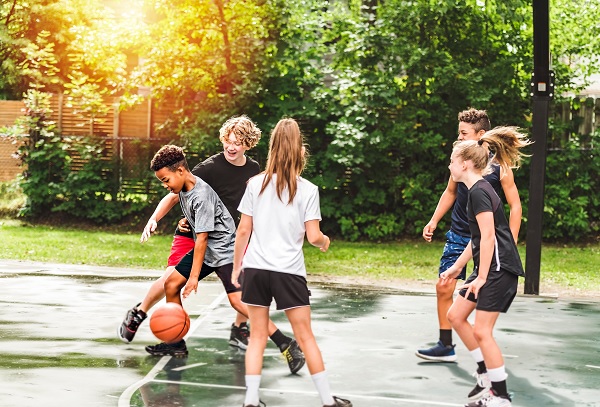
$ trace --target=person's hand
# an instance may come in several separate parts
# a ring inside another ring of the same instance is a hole
[[[320,251],[323,252],[327,252],[328,249],[330,245],[330,239],[327,235],[323,235],[324,237],[325,243],[320,247]]]
[[[142,234],[140,238],[140,243],[143,243],[149,239],[152,233],[156,230],[157,224],[156,220],[154,219],[150,219],[144,229]]]
[[[237,288],[240,288],[239,277],[241,273],[241,268],[237,267],[234,267],[232,273],[231,279],[231,283]]]
[[[443,285],[447,284],[454,279],[460,274],[461,271],[462,270],[454,265],[450,267],[439,275],[439,276],[441,280],[441,284]]]
[[[464,285],[458,288],[460,289],[466,288],[467,290],[465,294],[465,298],[468,298],[469,294],[469,293],[473,293],[475,298],[476,299],[477,299],[479,292],[481,288],[485,284],[486,280],[483,279],[478,276],[477,278],[470,283]]]
[[[198,278],[196,277],[190,277],[187,282],[183,290],[183,291],[182,295],[184,299],[188,297],[191,293],[193,290],[195,294],[196,293],[197,293],[198,282]]]
[[[437,223],[431,221],[424,227],[422,235],[424,239],[428,242],[432,241],[433,234],[437,227]]]
[[[182,232],[189,232],[190,230],[190,226],[187,219],[185,218],[183,218],[179,220],[177,228]]]

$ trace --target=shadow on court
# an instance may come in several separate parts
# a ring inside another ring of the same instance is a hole
[[[120,406],[240,407],[244,396],[244,354],[228,345],[229,331],[234,315],[217,279],[200,283],[198,294],[183,302],[193,321],[188,341],[188,358],[150,357],[142,348],[156,342],[145,321],[132,344],[124,344],[116,337],[116,330],[127,309],[139,302],[152,280],[161,272],[21,262],[0,260],[0,281],[2,292],[0,314],[0,406]],[[474,363],[461,342],[457,346],[458,362],[443,364],[428,363],[414,356],[415,350],[437,340],[437,321],[434,295],[351,286],[311,284],[313,308],[313,328],[324,357],[333,393],[352,400],[355,407],[422,406],[462,406],[473,384]],[[519,296],[508,313],[500,317],[496,330],[496,337],[504,353],[514,406],[600,406],[600,303]],[[269,344],[266,351],[260,397],[270,407],[300,407],[321,406],[306,366],[296,375],[291,375],[283,358],[273,344]],[[291,329],[283,313],[274,311],[271,316],[283,332],[290,333]]]

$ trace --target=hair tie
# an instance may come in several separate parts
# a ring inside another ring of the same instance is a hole
[[[483,139],[479,139],[478,141],[478,145],[481,146],[483,145],[484,141]]]

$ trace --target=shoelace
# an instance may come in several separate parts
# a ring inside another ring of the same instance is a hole
[[[136,330],[139,327],[140,323],[144,320],[136,313],[132,313],[128,319],[127,324],[126,324],[128,329],[132,330]]]

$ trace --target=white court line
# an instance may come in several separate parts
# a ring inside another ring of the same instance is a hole
[[[600,369],[600,366],[588,365],[584,365],[587,367],[596,369]]]
[[[427,400],[411,399],[390,397],[378,396],[368,396],[364,395],[343,393],[338,396],[351,399],[358,399],[401,402],[412,404],[418,404],[432,406],[438,406],[457,407],[464,406],[464,404],[456,404],[452,403],[438,402]],[[187,382],[164,380],[154,380],[154,382],[159,383],[173,384],[186,385],[198,387],[215,388],[237,390],[245,391],[247,389],[243,386],[223,385],[192,382]],[[260,392],[270,392],[280,394],[298,394],[314,396],[318,396],[318,393],[313,391],[305,391],[281,389],[260,388]]]
[[[131,398],[135,392],[135,391],[148,382],[153,381],[157,374],[161,371],[171,358],[171,356],[163,356],[153,368],[148,373],[144,378],[133,384],[124,391],[119,398],[118,407],[130,407],[131,403]],[[223,291],[206,309],[207,315],[197,319],[193,322],[188,333],[184,338],[187,339],[200,325],[209,315],[211,310],[212,311],[217,308],[227,295]]]
[[[181,371],[205,365],[207,365],[207,363],[201,362],[202,363],[197,363],[183,366],[171,369],[173,371]]]

